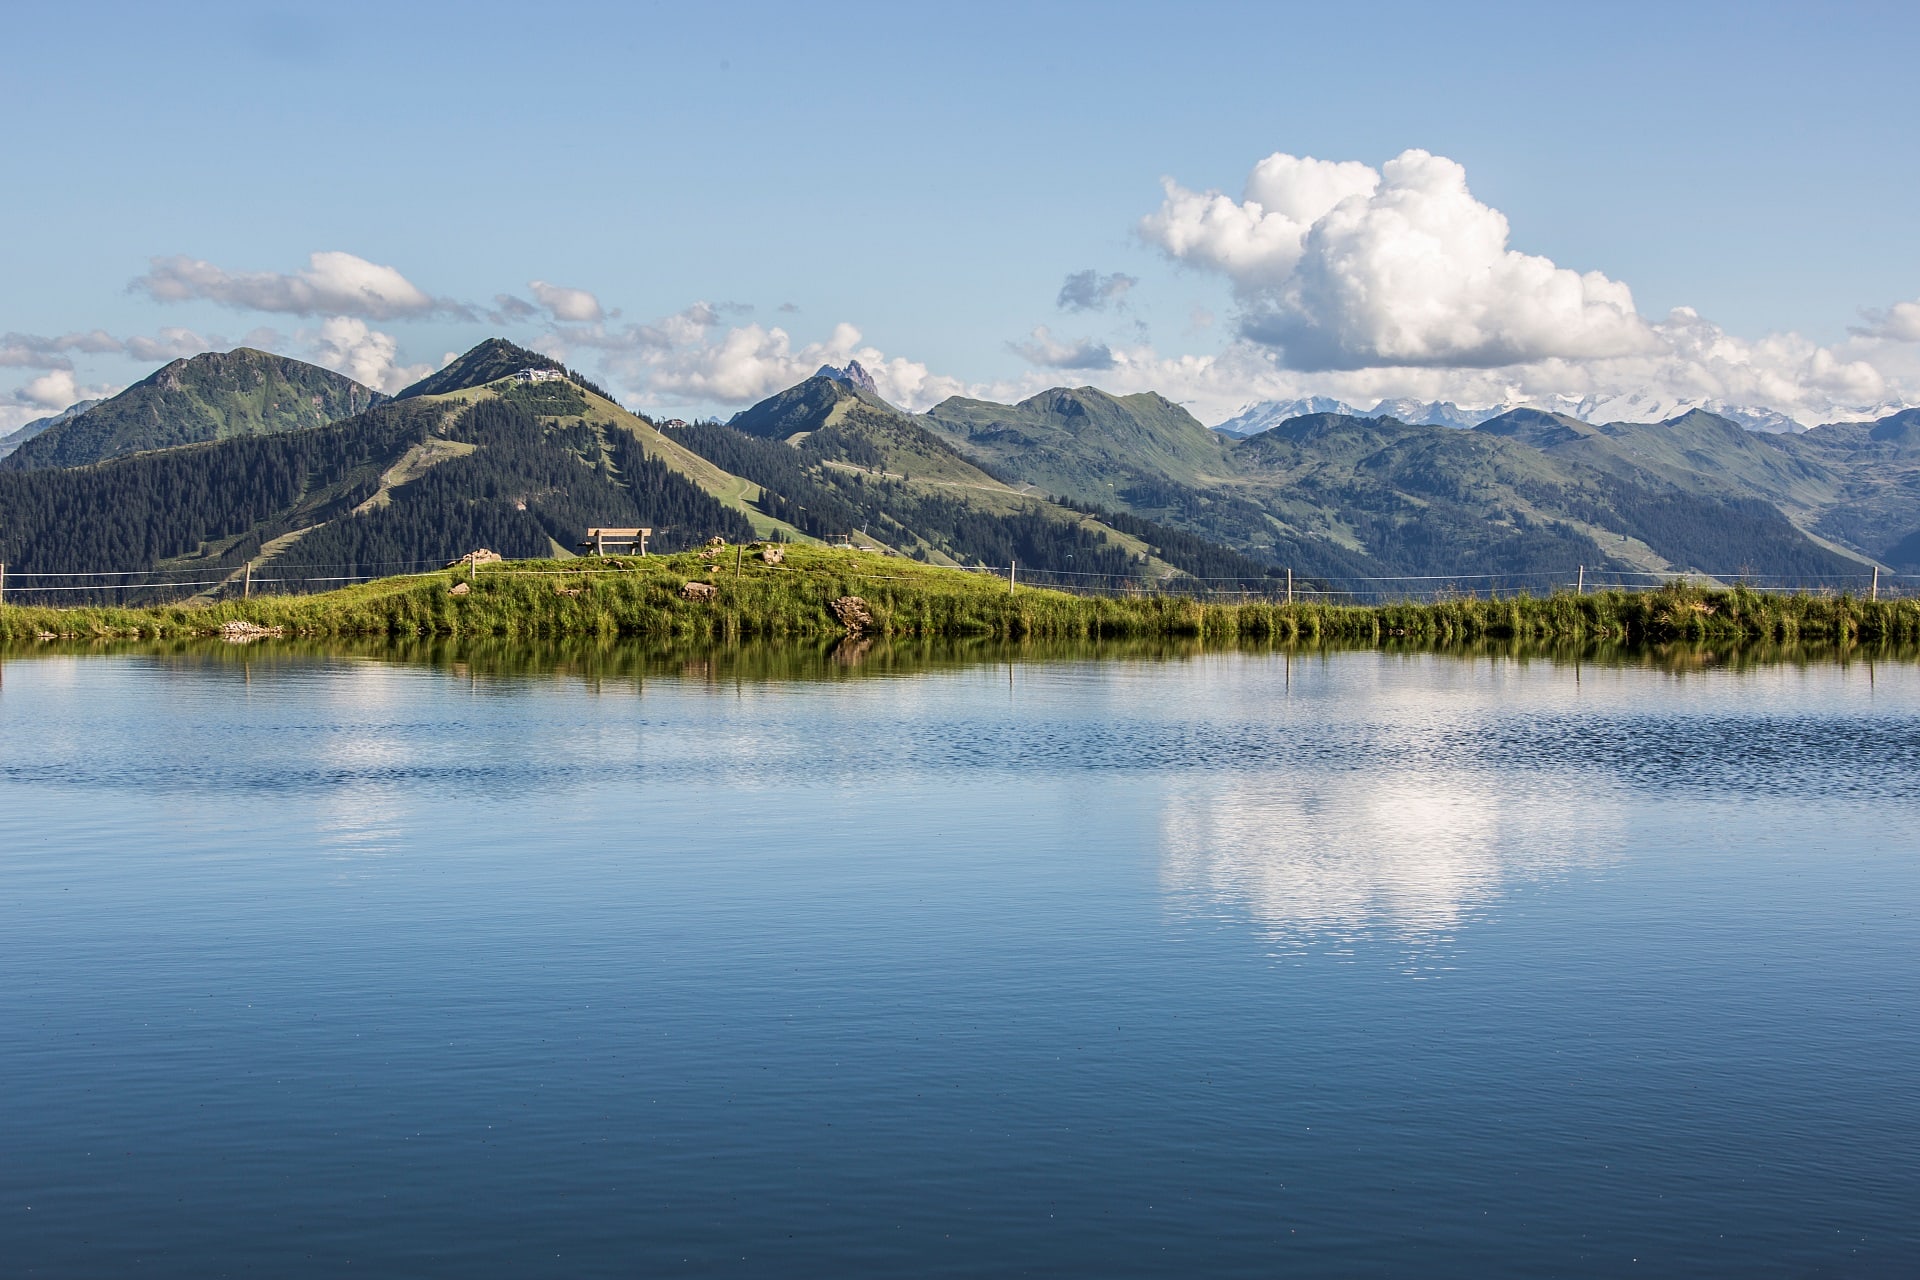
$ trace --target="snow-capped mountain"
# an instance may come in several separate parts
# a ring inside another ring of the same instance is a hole
[[[1452,402],[1435,401],[1423,402],[1409,398],[1382,399],[1366,417],[1391,417],[1413,425],[1437,425],[1462,428],[1471,428],[1507,410],[1510,406],[1464,409]]]
[[[1215,426],[1214,430],[1233,436],[1244,437],[1258,434],[1292,418],[1323,413],[1366,416],[1362,411],[1341,400],[1318,396],[1287,400],[1264,401],[1247,406],[1237,415]]]

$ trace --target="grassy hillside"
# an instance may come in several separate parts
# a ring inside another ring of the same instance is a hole
[[[342,375],[302,362],[245,347],[224,353],[208,353],[169,364],[127,390],[45,430],[22,444],[0,463],[0,469],[13,470],[81,466],[141,451],[309,429],[363,412],[384,397]]]
[[[1846,597],[1787,596],[1674,587],[1658,591],[1364,608],[1317,604],[1208,605],[1168,596],[1108,600],[1033,589],[1009,591],[1004,579],[914,564],[875,554],[804,547],[788,549],[781,564],[698,555],[521,563],[379,581],[320,595],[231,599],[215,604],[147,609],[0,607],[0,640],[29,643],[56,639],[183,638],[220,635],[229,624],[306,638],[506,638],[553,641],[619,637],[680,641],[839,640],[855,646],[877,638],[1123,639],[1192,638],[1210,642],[1456,643],[1495,639],[1544,642],[1813,641],[1910,645],[1920,640],[1920,600],[1868,602]],[[689,599],[688,583],[707,593]]]

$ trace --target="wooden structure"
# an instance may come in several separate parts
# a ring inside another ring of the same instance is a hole
[[[589,528],[586,533],[586,540],[580,544],[581,548],[602,556],[610,554],[633,554],[646,555],[646,540],[654,531],[650,528]]]

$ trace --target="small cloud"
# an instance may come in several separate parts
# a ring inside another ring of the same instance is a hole
[[[162,328],[155,337],[136,336],[127,340],[125,347],[127,353],[137,359],[167,361],[194,356],[210,350],[224,349],[225,340],[217,336],[205,337],[191,330],[178,327]]]
[[[56,369],[36,377],[12,393],[12,402],[35,410],[58,411],[81,400],[102,398],[116,393],[120,388],[116,386],[80,386],[70,369]]]
[[[1068,275],[1058,293],[1056,304],[1062,310],[1072,312],[1099,311],[1124,308],[1126,294],[1139,282],[1136,278],[1119,273],[1102,276],[1097,271],[1090,269]]]
[[[1036,366],[1053,369],[1077,371],[1107,370],[1115,367],[1116,361],[1112,351],[1106,344],[1086,338],[1063,342],[1054,338],[1046,326],[1038,326],[1026,341],[1008,344],[1009,349]]]
[[[1869,323],[1867,327],[1850,329],[1853,336],[1900,342],[1920,342],[1920,301],[1899,302],[1886,309],[1871,309],[1863,312]]]
[[[8,333],[0,337],[0,366],[45,369],[72,369],[69,353],[97,354],[118,353],[125,349],[125,343],[102,330],[96,329],[50,337],[32,334]]]
[[[802,310],[798,305],[790,301],[786,302],[782,302],[777,308],[778,312],[785,314],[797,314]]]
[[[605,318],[605,312],[597,296],[586,290],[555,285],[535,279],[528,286],[536,299],[557,321],[571,323],[597,323]]]
[[[1202,332],[1212,329],[1216,322],[1216,318],[1213,312],[1203,307],[1195,306],[1190,313],[1190,332]]]
[[[494,299],[494,308],[488,314],[489,321],[496,324],[517,323],[524,322],[539,315],[539,308],[532,303],[511,294],[497,294]]]
[[[349,316],[378,320],[444,315],[464,319],[478,318],[470,307],[450,300],[431,297],[393,267],[374,263],[347,252],[326,251],[310,254],[308,269],[298,272],[230,271],[211,263],[182,255],[152,258],[149,272],[132,281],[128,288],[162,302],[204,300],[232,308],[312,317]]]

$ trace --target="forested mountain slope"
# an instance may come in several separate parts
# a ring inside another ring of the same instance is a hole
[[[341,375],[297,360],[243,347],[174,361],[119,394],[52,425],[0,460],[0,470],[82,466],[139,451],[314,428],[362,412],[385,397]]]
[[[15,574],[14,590],[25,592],[33,574],[158,569],[198,580],[217,579],[252,562],[256,575],[306,579],[396,572],[450,560],[481,545],[510,556],[543,556],[573,546],[591,525],[652,526],[661,549],[682,549],[714,535],[745,541],[756,533],[737,497],[728,503],[669,461],[684,455],[720,490],[739,482],[687,454],[630,414],[567,382],[524,387],[510,382],[387,403],[327,427],[148,452],[86,468],[0,473],[0,557]]]

